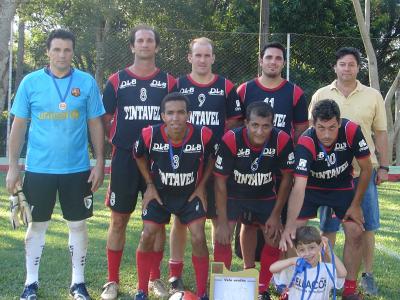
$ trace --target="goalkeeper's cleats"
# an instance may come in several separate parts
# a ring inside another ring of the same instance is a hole
[[[134,300],[148,300],[148,297],[144,291],[140,290],[135,294]]]
[[[38,286],[38,282],[35,282],[25,286],[23,292],[20,297],[20,300],[37,300],[37,294]]]
[[[89,300],[91,299],[85,285],[85,283],[77,283],[79,284],[74,284],[70,289],[70,293],[71,297],[75,300]]]

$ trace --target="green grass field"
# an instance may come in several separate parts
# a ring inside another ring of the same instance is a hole
[[[400,288],[398,284],[400,277],[400,253],[399,249],[400,223],[399,210],[400,184],[386,183],[380,188],[381,226],[376,238],[375,273],[378,283],[380,296],[365,299],[382,299],[393,300],[400,299]],[[56,207],[46,238],[46,244],[43,254],[40,269],[40,280],[39,299],[67,299],[71,273],[71,265],[67,246],[68,234],[67,227],[60,214],[59,206]],[[4,187],[5,174],[0,174],[0,179],[2,183],[0,190],[0,258],[1,264],[0,273],[0,299],[19,299],[25,279],[24,250],[24,227],[14,231],[10,227],[8,211],[8,196]],[[86,270],[86,278],[88,289],[93,299],[100,299],[101,289],[107,278],[106,239],[109,217],[109,211],[103,204],[104,196],[108,182],[107,179],[103,186],[95,195],[95,207],[94,217],[88,221],[89,235],[89,246]],[[135,292],[137,277],[135,266],[135,253],[139,238],[142,224],[137,210],[132,216],[127,232],[127,240],[121,268],[121,294],[119,299],[131,299]],[[184,281],[188,289],[194,290],[194,275],[191,264],[191,252],[189,246],[185,258]],[[343,233],[338,234],[337,252],[341,256],[343,241]],[[167,280],[167,257],[163,262],[162,278]],[[235,257],[232,268],[238,271],[241,267],[241,261]],[[169,253],[166,247],[165,256]],[[210,225],[206,228],[209,232]]]

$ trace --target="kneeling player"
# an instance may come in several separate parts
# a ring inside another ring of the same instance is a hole
[[[214,257],[216,261],[223,261],[228,269],[232,259],[231,240],[235,225],[241,215],[251,215],[252,222],[258,225],[263,229],[266,242],[261,255],[260,287],[259,288],[260,299],[269,299],[268,286],[272,275],[269,270],[271,264],[279,259],[280,252],[277,248],[281,226],[280,214],[289,193],[292,181],[292,170],[294,163],[293,144],[288,134],[283,131],[273,127],[274,114],[272,108],[264,102],[254,102],[247,107],[245,127],[238,128],[227,132],[224,136],[220,145],[214,169],[215,177],[215,189],[217,209],[218,214]],[[275,192],[275,173],[279,168],[282,172],[282,180],[278,195]]]
[[[147,299],[148,282],[151,268],[153,263],[153,249],[156,234],[160,231],[163,225],[169,223],[171,214],[179,218],[180,222],[187,225],[191,234],[192,246],[192,260],[196,276],[197,294],[201,299],[207,299],[206,290],[208,275],[209,256],[205,236],[205,222],[206,208],[205,185],[214,165],[215,160],[212,156],[215,144],[211,129],[204,127],[200,127],[187,123],[190,115],[188,111],[189,100],[183,94],[173,93],[166,96],[161,103],[161,114],[164,124],[144,128],[135,148],[135,155],[138,166],[147,184],[147,188],[143,198],[143,208],[142,217],[144,226],[136,257],[139,285],[135,300]],[[204,166],[205,161],[209,162]]]
[[[286,251],[288,243],[292,248],[297,226],[305,226],[308,220],[317,216],[317,211],[320,206],[327,206],[334,210],[337,217],[343,221],[345,236],[344,255],[344,263],[348,272],[344,286],[343,299],[361,299],[356,292],[356,280],[361,262],[362,252],[361,236],[364,222],[361,206],[361,202],[371,176],[372,168],[369,149],[359,126],[349,120],[340,118],[340,109],[334,100],[322,100],[315,105],[312,112],[313,122],[313,127],[309,128],[299,139],[295,152],[296,161],[295,176],[295,182],[289,200],[289,205],[287,223],[285,230],[282,236],[280,248]],[[352,161],[355,156],[361,170],[358,188],[354,190],[352,174]]]

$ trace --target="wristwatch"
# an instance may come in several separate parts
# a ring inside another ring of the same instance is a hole
[[[389,167],[387,166],[381,166],[383,165],[379,166],[379,169],[382,169],[387,171],[388,173],[389,171]]]

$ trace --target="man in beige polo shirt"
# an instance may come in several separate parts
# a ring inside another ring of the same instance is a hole
[[[310,103],[309,112],[317,101],[324,99],[334,99],[339,105],[342,117],[347,118],[359,124],[365,137],[371,153],[371,158],[374,168],[368,188],[364,196],[362,206],[365,221],[364,225],[365,231],[363,235],[363,254],[364,272],[362,276],[361,285],[367,294],[377,295],[377,287],[372,272],[375,242],[375,231],[380,227],[379,220],[379,211],[377,186],[388,179],[388,158],[387,153],[388,143],[386,113],[383,99],[379,91],[360,83],[357,78],[360,67],[360,52],[356,49],[351,47],[339,48],[336,54],[336,62],[333,68],[338,78],[330,84],[316,91]],[[324,208],[320,211],[321,217],[320,229],[334,242],[340,224],[337,218],[332,217],[332,213],[329,208]],[[345,281],[344,296],[355,294],[357,282]],[[357,163],[353,161],[355,185],[357,184],[360,171]],[[378,158],[374,153],[377,152]]]

